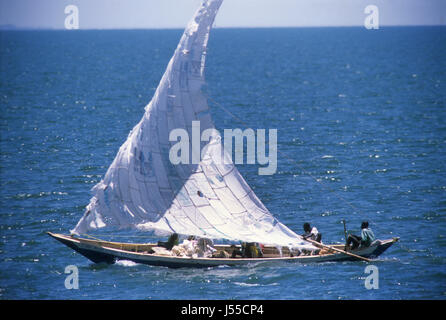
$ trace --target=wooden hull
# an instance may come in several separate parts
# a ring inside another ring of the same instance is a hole
[[[49,235],[87,258],[95,263],[106,263],[111,264],[121,260],[129,260],[135,263],[175,268],[188,267],[198,268],[203,267],[213,267],[222,265],[233,266],[252,264],[258,264],[284,262],[292,262],[309,263],[335,261],[355,260],[355,258],[341,253],[329,253],[320,255],[296,256],[290,256],[288,249],[283,248],[282,255],[273,247],[264,248],[266,253],[263,258],[196,258],[172,256],[153,254],[146,252],[156,245],[154,244],[133,244],[127,243],[111,242],[81,238],[48,232]],[[354,253],[363,257],[374,258],[380,255],[399,239],[397,237],[389,240],[384,240],[379,243],[366,248],[352,251]],[[231,247],[223,245],[221,246],[216,246],[217,249],[229,251]],[[343,245],[332,245],[339,249],[343,249]]]

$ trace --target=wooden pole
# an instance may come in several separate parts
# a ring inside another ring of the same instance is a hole
[[[344,227],[345,242],[347,246],[347,240],[348,236],[347,235],[346,224],[345,220],[342,220]]]
[[[305,239],[305,241],[307,241],[315,245],[316,246],[325,248],[342,253],[346,255],[348,255],[367,262],[371,262],[371,260],[367,258],[351,253],[343,250],[339,249],[326,245],[320,243],[316,241],[309,239]]]

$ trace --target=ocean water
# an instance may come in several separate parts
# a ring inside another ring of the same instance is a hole
[[[182,34],[182,30],[76,31],[0,31],[0,299],[446,299],[446,27],[382,27],[378,31],[362,28],[214,29],[210,38],[206,69],[207,91],[214,121],[218,129],[230,128],[278,129],[278,167],[275,175],[259,176],[257,165],[242,165],[238,168],[261,200],[280,221],[300,233],[304,222],[309,222],[319,229],[326,243],[344,243],[342,219],[346,219],[348,229],[358,233],[361,220],[368,220],[377,238],[401,237],[399,241],[373,263],[378,269],[379,288],[365,288],[367,262],[265,265],[200,269],[173,269],[140,265],[125,261],[114,265],[96,265],[47,236],[46,231],[66,233],[76,224],[90,198],[90,188],[101,179],[130,130],[140,119]],[[70,265],[78,266],[80,289],[65,289],[65,268]],[[136,232],[135,241],[147,241],[145,234]]]

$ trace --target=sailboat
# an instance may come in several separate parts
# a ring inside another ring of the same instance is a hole
[[[133,128],[101,181],[92,188],[93,195],[82,217],[69,235],[48,232],[49,235],[96,263],[113,263],[120,260],[128,260],[144,264],[172,267],[208,267],[212,266],[285,261],[312,262],[364,259],[378,256],[394,243],[396,239],[378,241],[370,246],[350,252],[343,251],[343,245],[328,245],[305,240],[274,217],[255,194],[238,171],[222,144],[222,140],[212,121],[206,97],[202,89],[205,83],[204,73],[208,39],[216,14],[223,0],[204,0],[187,26],[159,84],[139,123]],[[135,243],[113,242],[93,238],[86,233],[106,227],[118,231],[122,229],[154,232],[159,235],[177,235],[203,239],[224,240],[223,244],[211,246],[213,251],[220,252],[221,256],[175,254],[170,250],[163,250],[155,243]],[[178,141],[172,141],[171,132],[176,129],[184,130],[192,140],[196,139],[197,122],[200,130],[198,146],[192,144],[187,150],[193,161],[173,163],[170,156],[173,147]],[[232,254],[241,247],[239,243],[261,243],[262,255],[254,258],[245,256],[237,257]],[[201,141],[202,132],[207,132],[207,140]]]

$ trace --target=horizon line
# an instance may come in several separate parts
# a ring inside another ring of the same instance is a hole
[[[48,27],[29,27],[23,26],[21,27],[13,25],[0,25],[0,31],[33,31],[31,30],[40,31],[71,31],[82,30],[86,31],[91,30],[100,31],[113,30],[117,31],[118,30],[184,30],[184,27],[134,27],[100,28],[94,27],[90,28],[68,29],[61,27],[62,28]],[[260,29],[301,28],[364,28],[364,25],[310,25],[308,26],[223,26],[225,27],[214,26],[213,29]],[[379,29],[383,28],[394,27],[446,27],[446,24],[400,24],[402,25],[394,24],[387,25],[380,25]]]

